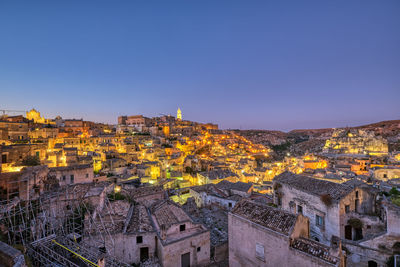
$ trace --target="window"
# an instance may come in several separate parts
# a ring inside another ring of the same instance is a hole
[[[257,258],[264,261],[265,259],[264,250],[264,246],[262,244],[256,243],[256,258]]]
[[[201,251],[201,247],[197,247],[197,252],[200,252]]]
[[[90,177],[89,176],[88,172],[86,175],[86,178]]]
[[[180,232],[185,231],[186,226],[187,225],[184,224],[180,225],[180,231],[182,231]]]
[[[355,193],[357,199],[359,196],[359,192],[357,191]]]
[[[64,174],[62,177],[63,182],[64,181],[66,180],[66,176]]]
[[[7,163],[7,155],[6,154],[2,154],[2,156],[1,160],[2,158],[1,162],[3,163]]]
[[[71,175],[70,178],[71,183],[74,183],[74,175]]]
[[[319,226],[324,226],[324,218],[322,216],[316,215],[316,225]]]
[[[383,174],[383,178],[387,178],[387,174]]]
[[[141,236],[137,236],[136,239],[136,243],[139,244],[143,243],[143,237]]]
[[[345,205],[345,212],[348,213],[350,212],[350,205]]]
[[[297,210],[299,214],[303,214],[303,207],[300,205],[298,205]]]
[[[228,204],[230,209],[232,207],[232,203],[228,202],[230,203]]]

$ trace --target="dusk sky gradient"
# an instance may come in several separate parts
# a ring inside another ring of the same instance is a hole
[[[64,118],[78,118],[116,124],[118,115],[142,114],[149,117],[157,116],[161,113],[175,115],[179,106],[186,120],[218,123],[221,128],[266,129],[288,130],[293,129],[350,126],[400,118],[400,0],[270,1],[190,1],[99,1],[31,1],[0,1],[0,109],[25,110],[36,108],[48,119],[60,115]]]

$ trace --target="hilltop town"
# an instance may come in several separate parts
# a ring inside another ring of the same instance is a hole
[[[144,115],[129,115],[117,117],[115,125],[87,121],[83,119],[46,118],[33,109],[21,115],[8,115],[5,111],[0,120],[0,266],[264,266],[393,266],[396,259],[400,262],[400,152],[400,121],[388,121],[362,126],[331,129],[295,130],[288,132],[257,130],[222,130],[214,123],[200,123],[184,119],[183,112],[178,108],[176,116],[166,115],[151,118]]]

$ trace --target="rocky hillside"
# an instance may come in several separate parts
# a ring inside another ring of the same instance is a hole
[[[268,130],[235,130],[235,132],[247,138],[253,142],[272,148],[275,153],[272,154],[274,158],[279,159],[283,157],[288,153],[297,156],[308,152],[311,153],[316,153],[321,152],[326,140],[330,138],[335,128],[327,128],[325,129],[300,129],[287,132]],[[389,146],[389,151],[400,151],[400,120],[392,120],[390,121],[384,121],[376,123],[354,127],[347,127],[350,129],[361,129],[374,132],[376,135],[381,136],[388,140]]]

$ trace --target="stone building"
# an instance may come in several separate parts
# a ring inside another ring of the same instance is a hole
[[[44,191],[45,186],[45,182],[48,178],[49,169],[43,165],[39,165],[41,166],[27,167],[23,168],[21,171],[17,172],[0,173],[0,198],[9,200],[17,197],[22,200],[28,200],[36,198]]]
[[[244,197],[249,197],[252,193],[253,189],[253,185],[252,183],[248,183],[240,182],[233,183],[227,180],[223,180],[216,185],[216,187],[224,192],[229,195],[238,195]]]
[[[312,178],[307,176],[294,174],[289,172],[285,172],[274,178],[274,191],[275,203],[283,209],[296,214],[302,214],[310,219],[310,234],[312,238],[325,244],[330,244],[332,236],[354,240],[359,240],[366,236],[374,234],[384,223],[377,215],[379,212],[376,207],[375,198],[377,195],[366,188],[358,186],[352,186],[348,184],[341,184]],[[350,219],[360,220],[364,219],[366,222],[363,227],[349,224]]]
[[[169,267],[180,266],[184,267],[195,266],[204,266],[208,264],[210,260],[210,233],[204,225],[194,223],[192,219],[185,213],[183,209],[176,204],[170,201],[161,201],[151,206],[150,209],[151,217],[157,232],[157,244],[159,248],[157,252],[158,257],[163,267]]]
[[[86,216],[84,241],[93,246],[101,247],[112,254],[123,262],[130,264],[137,264],[147,259],[157,257],[163,267],[176,266],[201,266],[209,263],[210,257],[210,237],[209,232],[203,225],[194,223],[181,207],[170,201],[166,200],[160,200],[152,204],[149,208],[139,203],[129,204],[129,202],[124,200],[118,200],[99,208],[91,215]],[[112,208],[108,208],[110,204]]]
[[[354,241],[343,239],[343,245],[347,250],[347,267],[386,267],[388,261],[396,255],[400,255],[400,207],[395,205],[389,201],[383,201],[382,205],[385,212],[384,214],[386,223],[386,229],[385,229],[371,237],[362,239],[358,241]]]
[[[2,164],[11,164],[15,166],[22,166],[22,161],[28,157],[38,157],[42,161],[46,160],[47,154],[47,144],[43,143],[36,144],[17,144],[2,146],[1,158]]]
[[[386,181],[393,179],[400,178],[400,167],[391,166],[388,166],[384,167],[375,167],[371,169],[370,168],[370,173],[374,178],[379,180]]]
[[[197,207],[201,208],[202,207],[213,205],[217,205],[224,208],[229,209],[233,208],[237,201],[230,198],[230,196],[217,188],[215,184],[205,184],[207,185],[196,186],[189,188],[189,193],[191,197],[193,197]]]
[[[156,256],[156,233],[148,213],[146,207],[140,204],[135,205],[123,200],[110,202],[111,209],[102,208],[97,211],[92,219],[87,218],[85,224],[85,235],[84,239],[89,245],[100,247],[104,246],[105,250],[107,251],[123,262],[130,264],[137,264],[143,261]]]
[[[32,130],[30,130],[28,134],[30,139],[43,139],[52,138],[56,138],[59,132],[59,129],[54,127],[45,127],[41,128],[37,128]]]
[[[59,182],[61,186],[78,183],[92,183],[94,178],[93,165],[89,164],[83,164],[79,165],[75,165],[62,167],[56,167],[50,168],[49,176],[54,176]]]
[[[0,144],[7,141],[21,141],[28,140],[28,138],[29,124],[25,122],[18,122],[0,121]]]
[[[143,187],[133,188],[126,188],[126,189],[129,193],[130,196],[133,200],[146,206],[149,206],[154,203],[160,200],[164,200],[166,198],[165,193],[162,186],[141,186]],[[124,185],[123,186],[127,187],[130,185]]]
[[[25,261],[24,256],[20,251],[0,241],[0,258],[1,266],[8,267],[26,267],[28,266]]]
[[[380,136],[375,136],[374,132],[369,132],[364,130],[352,129],[337,129],[332,133],[332,137],[326,141],[323,151],[326,153],[345,154],[363,154],[379,156],[388,155],[388,144],[387,140]]]
[[[224,180],[227,180],[234,183],[239,181],[239,179],[237,175],[229,170],[220,169],[216,169],[210,171],[197,173],[197,177],[199,185],[207,184],[211,183],[216,184]]]
[[[239,202],[228,216],[229,246],[229,267],[246,266],[297,266],[301,267],[324,266],[343,266],[344,260],[339,242],[334,249],[315,241],[309,239],[309,222],[307,218],[300,214],[295,214],[266,205],[243,199]]]

